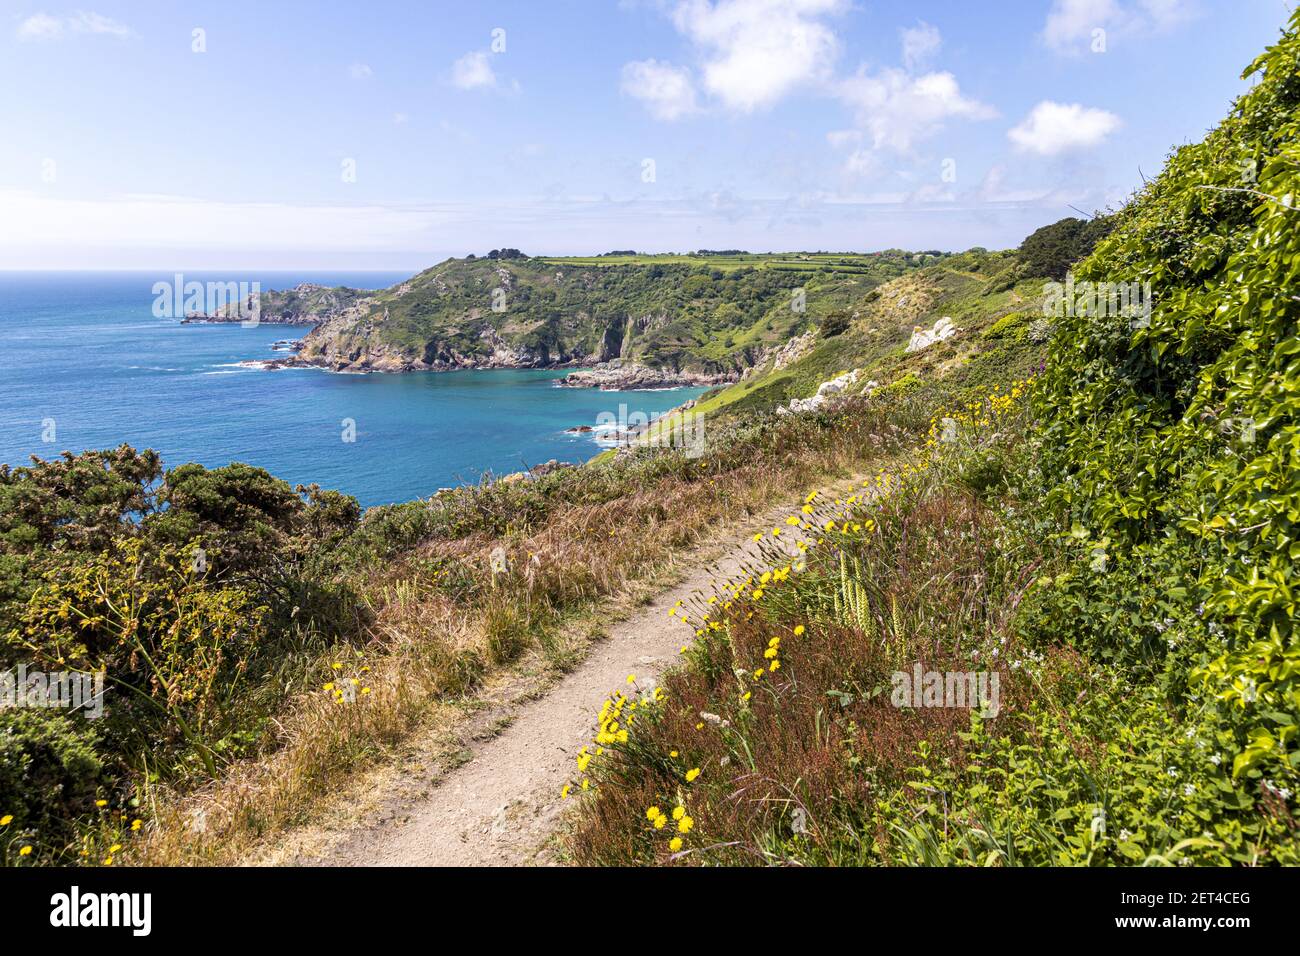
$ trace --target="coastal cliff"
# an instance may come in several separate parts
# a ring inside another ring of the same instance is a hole
[[[261,296],[262,321],[312,326],[286,363],[351,373],[429,371],[480,368],[573,368],[561,382],[564,386],[620,389],[730,384],[793,337],[807,333],[831,313],[854,308],[874,287],[918,265],[905,255],[885,254],[808,268],[807,263],[754,255],[744,264],[721,267],[708,257],[642,257],[607,265],[595,260],[543,259],[514,254],[507,258],[451,258],[390,288],[373,292],[308,285]],[[233,315],[198,318],[202,321],[235,321]]]

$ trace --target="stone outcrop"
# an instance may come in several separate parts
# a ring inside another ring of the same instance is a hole
[[[580,387],[610,390],[630,390],[698,386],[710,386],[735,381],[737,377],[736,373],[709,373],[660,369],[634,363],[625,363],[620,360],[614,360],[588,369],[571,372],[556,384],[566,387]]]

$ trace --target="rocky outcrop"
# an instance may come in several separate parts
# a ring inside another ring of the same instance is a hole
[[[931,329],[915,327],[908,345],[905,351],[909,353],[919,351],[935,343],[950,338],[959,331],[953,324],[951,318],[945,316],[936,321]]]
[[[734,373],[710,373],[690,371],[676,371],[655,368],[635,363],[625,363],[620,360],[614,360],[589,369],[572,372],[557,382],[560,386],[594,388],[618,391],[697,386],[710,386],[734,381],[739,377]]]
[[[814,395],[805,399],[793,399],[788,406],[778,407],[778,412],[787,414],[814,411],[834,406],[855,392],[867,395],[879,385],[874,380],[866,382],[862,389],[854,389],[861,377],[862,370],[856,369],[821,384]]]

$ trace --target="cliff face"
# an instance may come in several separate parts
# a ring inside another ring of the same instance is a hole
[[[263,296],[263,315],[315,325],[301,343],[295,362],[346,372],[394,372],[472,368],[535,368],[594,367],[593,373],[569,375],[566,385],[606,387],[657,387],[686,384],[712,385],[736,380],[756,359],[815,325],[821,315],[848,306],[904,267],[880,258],[879,274],[768,268],[712,268],[707,261],[601,265],[589,261],[522,259],[450,259],[391,288],[372,293],[308,286]]]

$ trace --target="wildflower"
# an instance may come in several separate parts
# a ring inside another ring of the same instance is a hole
[[[561,795],[561,799],[567,799],[571,788],[569,784],[567,784],[562,788]]]
[[[13,819],[13,815],[6,815],[0,818],[0,826],[6,826],[10,824]]]
[[[335,685],[332,681],[323,685],[323,690],[330,691],[335,689]]]
[[[755,600],[761,599],[764,593],[762,589],[758,588],[753,591],[752,596]]]
[[[697,767],[687,771],[685,778],[688,783],[693,781],[698,778],[701,772],[700,768]]]
[[[679,837],[674,837],[669,844],[669,850],[675,853],[680,850],[682,846],[682,839]]]
[[[100,799],[95,801],[96,807],[101,808],[105,807],[107,804],[107,800]]]
[[[131,822],[130,828],[134,832],[140,830],[142,826],[142,822],[140,819],[136,819]]]
[[[789,526],[796,526],[800,524],[800,518],[792,515],[786,519],[786,524]]]
[[[335,662],[331,664],[332,670],[341,670],[343,666],[341,662]]]
[[[672,817],[674,821],[680,821],[685,815],[685,807],[680,805],[675,807],[672,813]]]
[[[678,756],[678,752],[677,750],[674,750],[670,751],[670,757],[673,758],[677,758]]]
[[[680,833],[685,834],[690,832],[694,825],[693,818],[688,815],[679,818],[677,828]]]
[[[793,631],[794,636],[801,636],[805,631],[805,626],[801,624],[795,627]]]
[[[19,856],[24,857],[30,855],[32,851],[32,847],[29,845],[22,847],[19,851]]]
[[[773,672],[777,671],[781,665],[779,660],[773,660],[770,666],[769,671]]]

